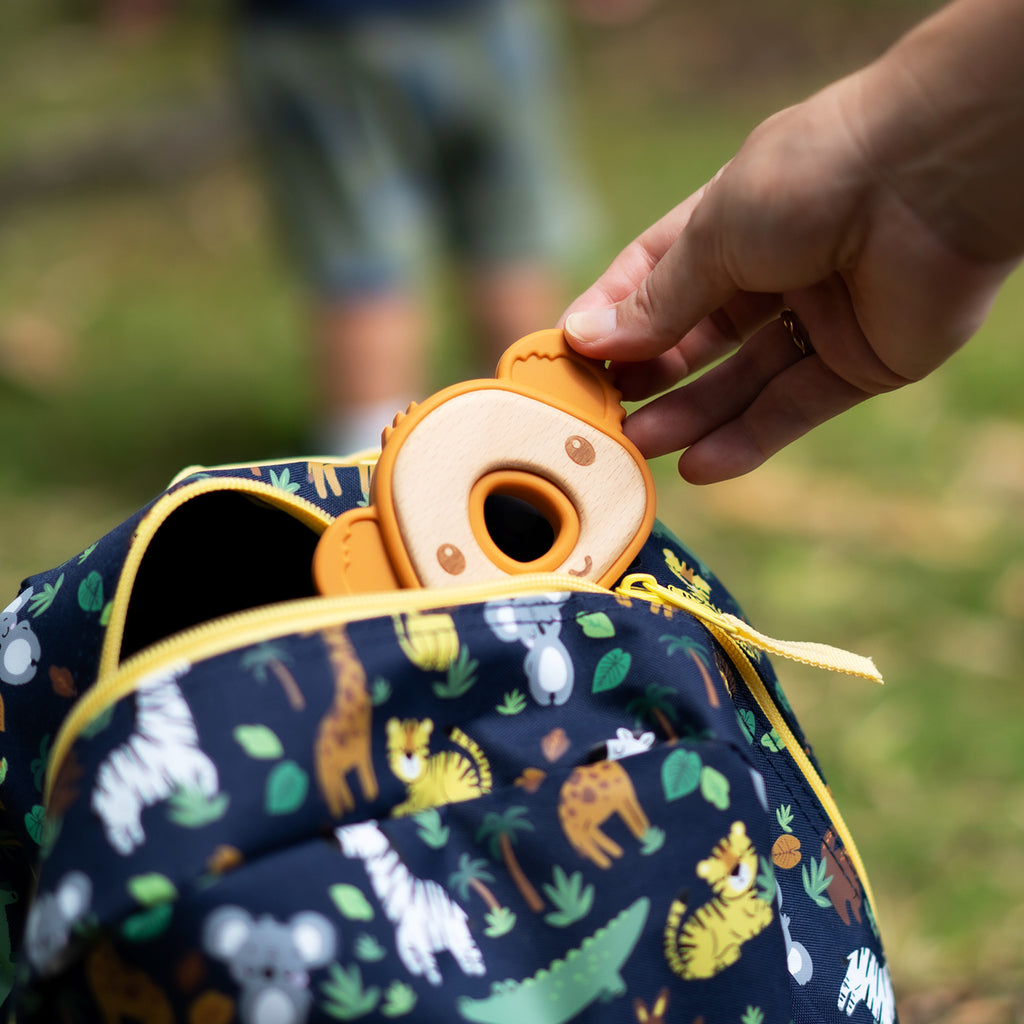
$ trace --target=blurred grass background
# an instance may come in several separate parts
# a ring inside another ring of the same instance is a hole
[[[834,643],[873,656],[889,681],[886,688],[782,665],[778,666],[871,871],[904,1021],[994,1024],[1024,1019],[1024,689],[1017,685],[1024,645],[1024,404],[1024,277],[1016,275],[975,341],[929,381],[857,409],[824,427],[747,478],[701,490],[682,485],[669,459],[658,462],[660,516],[729,583],[755,623],[772,635]],[[0,592],[12,599],[23,576],[64,561],[145,501],[182,466],[303,453],[310,389],[299,294],[280,260],[225,80],[218,5],[189,3],[160,35],[123,35],[98,24],[86,5],[46,0],[5,0],[0,7],[0,433]],[[604,239],[584,255],[575,285],[588,284],[624,242],[714,173],[759,119],[869,58],[933,5],[920,0],[722,0],[714,6],[665,1],[626,26],[573,25],[573,77],[584,159],[604,208]],[[443,292],[438,304],[438,386],[456,378],[470,338]]]

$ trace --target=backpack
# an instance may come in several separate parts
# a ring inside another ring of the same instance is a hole
[[[753,628],[714,573],[660,522],[650,519],[609,582],[546,569],[465,582],[374,590],[362,570],[334,577],[337,593],[316,592],[309,567],[323,554],[376,564],[384,514],[372,456],[187,469],[148,505],[81,554],[28,580],[2,614],[0,634],[2,896],[7,917],[2,982],[10,1022],[277,1024],[370,1020],[561,1024],[570,1020],[758,1024],[835,1021],[893,1024],[894,999],[863,864],[772,668],[772,655],[877,679],[870,661],[822,645],[776,642]]]

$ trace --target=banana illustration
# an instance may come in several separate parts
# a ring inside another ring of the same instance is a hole
[[[460,645],[456,628],[450,614],[412,612],[392,616],[398,644],[404,653],[414,665],[425,671],[446,671],[458,657]]]

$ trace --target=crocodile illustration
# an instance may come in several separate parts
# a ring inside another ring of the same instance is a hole
[[[562,1024],[570,1020],[599,998],[607,999],[625,993],[625,985],[618,972],[632,953],[647,920],[650,904],[649,898],[641,897],[583,942],[579,948],[570,950],[563,960],[556,960],[547,968],[520,982],[510,980],[494,984],[490,995],[484,999],[461,998],[457,1004],[458,1011],[467,1020],[484,1024],[520,1024],[525,1020],[542,1021],[546,1024]]]

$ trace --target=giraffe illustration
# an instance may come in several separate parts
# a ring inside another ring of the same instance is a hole
[[[315,744],[316,777],[332,816],[338,818],[355,807],[355,798],[345,778],[351,772],[356,770],[364,799],[371,800],[378,795],[378,785],[372,760],[371,739],[372,703],[367,689],[365,671],[343,627],[339,626],[324,631],[323,635],[335,677],[335,693],[332,705],[319,724]]]
[[[610,858],[622,856],[623,850],[616,842],[603,833],[599,827],[615,813],[619,814],[635,838],[640,839],[649,827],[649,821],[639,802],[629,775],[618,761],[603,760],[591,764],[578,766],[564,782],[560,791],[558,810],[559,819],[566,837],[579,854],[590,859],[601,868],[608,868],[612,862]]]
[[[174,1024],[174,1014],[167,996],[144,971],[127,964],[119,957],[112,944],[106,942],[99,945],[90,953],[86,968],[88,983],[99,1008],[103,1024],[125,1024],[129,1021],[143,1020],[155,1024]]]

